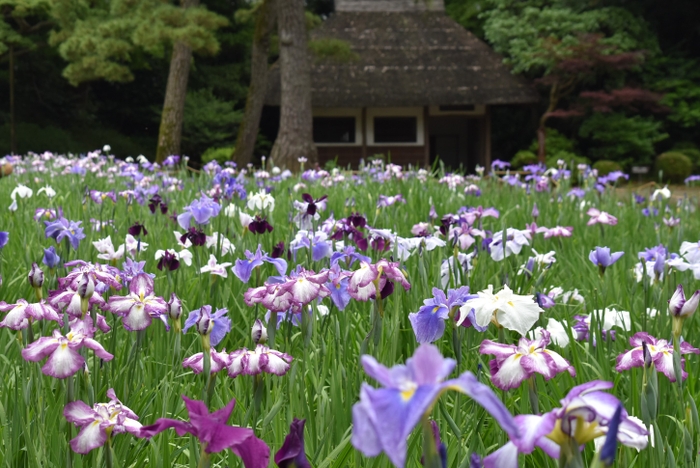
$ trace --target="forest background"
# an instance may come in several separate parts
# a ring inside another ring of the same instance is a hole
[[[187,84],[180,153],[190,156],[194,163],[232,153],[244,114],[251,70],[251,53],[259,5],[245,0],[212,0],[172,2],[161,0],[113,0],[101,3],[84,0],[0,0],[4,21],[0,26],[0,154],[47,151],[83,153],[109,144],[118,157],[143,155],[155,160],[173,47],[185,38],[193,52]],[[700,168],[700,1],[688,0],[445,0],[447,14],[493,47],[517,73],[533,81],[543,95],[536,106],[499,106],[493,110],[493,159],[510,160],[519,153],[522,160],[537,152],[537,129],[547,127],[547,156],[557,158],[573,155],[591,160],[612,159],[627,168],[632,164],[649,164],[657,154],[673,150],[683,152]],[[252,161],[270,153],[278,128],[279,110],[265,107]],[[333,13],[333,0],[306,0],[308,31]],[[343,61],[342,44],[312,44],[313,54],[338,54]],[[272,33],[268,62],[272,67],[280,55],[276,31]],[[14,94],[15,145],[12,149],[10,95]],[[618,62],[605,57],[621,57]]]

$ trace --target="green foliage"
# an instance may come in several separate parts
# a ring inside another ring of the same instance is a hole
[[[94,6],[83,0],[72,2],[65,0],[56,0],[52,13],[59,25],[59,29],[51,32],[50,43],[58,48],[61,55],[69,64],[62,73],[73,84],[101,79],[120,82],[133,80],[132,67],[139,65],[139,56],[145,52],[157,57],[164,57],[166,48],[178,41],[185,42],[196,52],[204,54],[216,54],[219,49],[219,43],[214,33],[218,29],[227,25],[228,21],[220,15],[209,11],[205,7],[183,8],[158,0],[120,0]],[[141,57],[141,66],[147,66],[147,61]]]
[[[669,108],[670,112],[667,118],[685,128],[697,127],[700,123],[700,61],[678,56],[674,57],[660,57],[647,67],[648,76],[646,78],[652,88],[657,91],[665,93],[661,103]]]
[[[330,59],[339,62],[351,62],[359,59],[359,55],[352,51],[349,44],[345,41],[338,39],[318,39],[308,41],[308,47],[318,59]]]
[[[37,46],[36,41],[29,36],[43,29],[43,27],[38,27],[40,21],[47,26],[51,25],[47,23],[50,6],[50,0],[0,0],[0,11],[2,11],[5,21],[0,21],[0,55],[8,52],[10,44],[19,49],[35,49]]]
[[[538,157],[534,152],[527,150],[518,151],[511,161],[511,167],[515,169],[521,169],[524,165],[534,164],[538,162]]]
[[[235,139],[235,133],[236,127],[242,116],[241,110],[235,110],[232,102],[218,99],[209,88],[195,91],[188,92],[185,105],[185,113],[183,127],[183,153],[198,155],[202,153],[208,148],[232,145]]]
[[[215,147],[209,148],[202,154],[201,159],[202,164],[205,164],[215,160],[223,165],[226,162],[231,160],[231,157],[234,151],[233,145],[228,147]]]
[[[480,20],[479,16],[483,11],[487,1],[483,0],[445,0],[445,8],[447,15],[456,21],[465,28],[482,39],[484,34],[483,27],[483,21]]]
[[[119,157],[135,156],[148,152],[154,143],[147,139],[130,137],[122,134],[113,129],[97,127],[72,129],[71,131],[54,126],[47,126],[43,127],[33,123],[18,123],[16,127],[17,149],[19,153],[26,153],[30,151],[38,153],[46,151],[81,154],[101,148],[108,143],[112,148],[112,153]],[[10,148],[9,137],[10,133],[9,124],[0,125],[0,151],[4,154],[8,153]]]
[[[612,172],[617,171],[622,171],[623,169],[621,165],[617,162],[609,160],[602,159],[595,162],[592,166],[592,168],[597,170],[599,176],[603,176],[607,175]]]
[[[546,145],[547,153],[559,153],[557,152],[575,153],[575,142],[555,129],[551,128],[546,128]],[[538,143],[536,139],[534,139],[529,148],[530,151],[536,154],[538,149]]]
[[[662,154],[656,158],[655,170],[662,173],[662,177],[664,181],[674,183],[682,183],[686,178],[692,174],[692,169],[693,165],[691,160],[684,154],[676,152],[668,152]]]
[[[693,169],[696,173],[700,168],[700,150],[694,143],[690,142],[680,142],[673,146],[672,152],[676,152],[681,153],[685,155],[690,159],[693,164]]]
[[[654,144],[667,138],[668,134],[662,131],[663,123],[651,117],[646,117],[637,115],[629,117],[621,113],[594,113],[583,122],[579,130],[579,136],[592,140],[594,146],[588,151],[593,159],[609,159],[619,162],[623,167],[633,162],[637,164],[649,164],[655,152]]]
[[[553,53],[544,54],[545,49],[565,55],[568,48],[579,43],[581,35],[605,32],[605,37],[602,42],[619,52],[643,49],[652,52],[659,51],[655,36],[650,33],[645,21],[622,8],[612,7],[595,8],[584,2],[574,2],[562,0],[491,0],[492,9],[483,12],[485,37],[496,51],[504,55],[506,62],[513,66],[513,73],[532,72],[539,74],[551,72],[555,64]]]

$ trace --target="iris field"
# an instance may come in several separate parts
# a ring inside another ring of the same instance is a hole
[[[495,175],[502,162],[471,176],[405,169],[375,160],[352,172],[307,169],[297,176],[267,164],[265,169],[222,167],[213,162],[196,172],[172,156],[160,168],[144,159],[128,162],[109,157],[107,148],[81,157],[47,154],[7,158],[15,173],[0,180],[0,464],[13,467],[382,467],[387,466],[472,467],[647,467],[700,466],[700,423],[696,406],[700,368],[700,338],[694,315],[700,296],[700,220],[698,200],[659,185],[623,190],[624,173],[600,177],[587,167],[529,168],[530,175]]]

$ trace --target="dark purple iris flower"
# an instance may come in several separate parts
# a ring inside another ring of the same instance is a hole
[[[249,231],[255,234],[263,234],[266,232],[271,232],[275,229],[268,222],[266,217],[261,217],[257,214],[254,219],[248,226]]]
[[[148,233],[144,225],[139,222],[137,222],[128,228],[128,233],[133,236],[136,237],[140,237],[141,235],[146,236]]]
[[[283,255],[285,251],[285,245],[283,241],[280,242],[274,246],[270,256],[272,258],[281,258]]]
[[[325,204],[325,200],[327,199],[327,195],[324,195],[318,199],[314,200],[312,196],[305,192],[302,196],[302,200],[307,203],[306,212],[307,215],[311,216],[315,215],[319,208],[318,204]]]
[[[312,468],[305,454],[304,447],[304,430],[305,420],[294,419],[290,426],[290,432],[286,437],[282,446],[276,454],[274,460],[279,468]]]
[[[7,245],[7,244],[9,240],[9,232],[1,231],[0,232],[0,248],[6,247],[4,246]]]
[[[180,265],[179,260],[176,255],[172,253],[168,250],[166,250],[163,255],[159,260],[157,267],[161,271],[165,268],[166,270],[173,271],[178,269]]]
[[[188,240],[195,246],[202,246],[206,244],[206,234],[199,228],[191,227],[180,237],[180,241],[184,244],[186,243],[186,240]]]
[[[156,194],[149,200],[148,207],[152,214],[155,214],[156,210],[159,208],[162,214],[167,214],[168,208],[167,203],[163,200],[161,196]]]

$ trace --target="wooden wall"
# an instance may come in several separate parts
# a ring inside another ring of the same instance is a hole
[[[336,11],[365,11],[369,12],[378,11],[382,12],[403,11],[423,11],[427,10],[436,11],[444,11],[444,0],[432,0],[428,2],[421,0],[335,0],[335,7]]]

